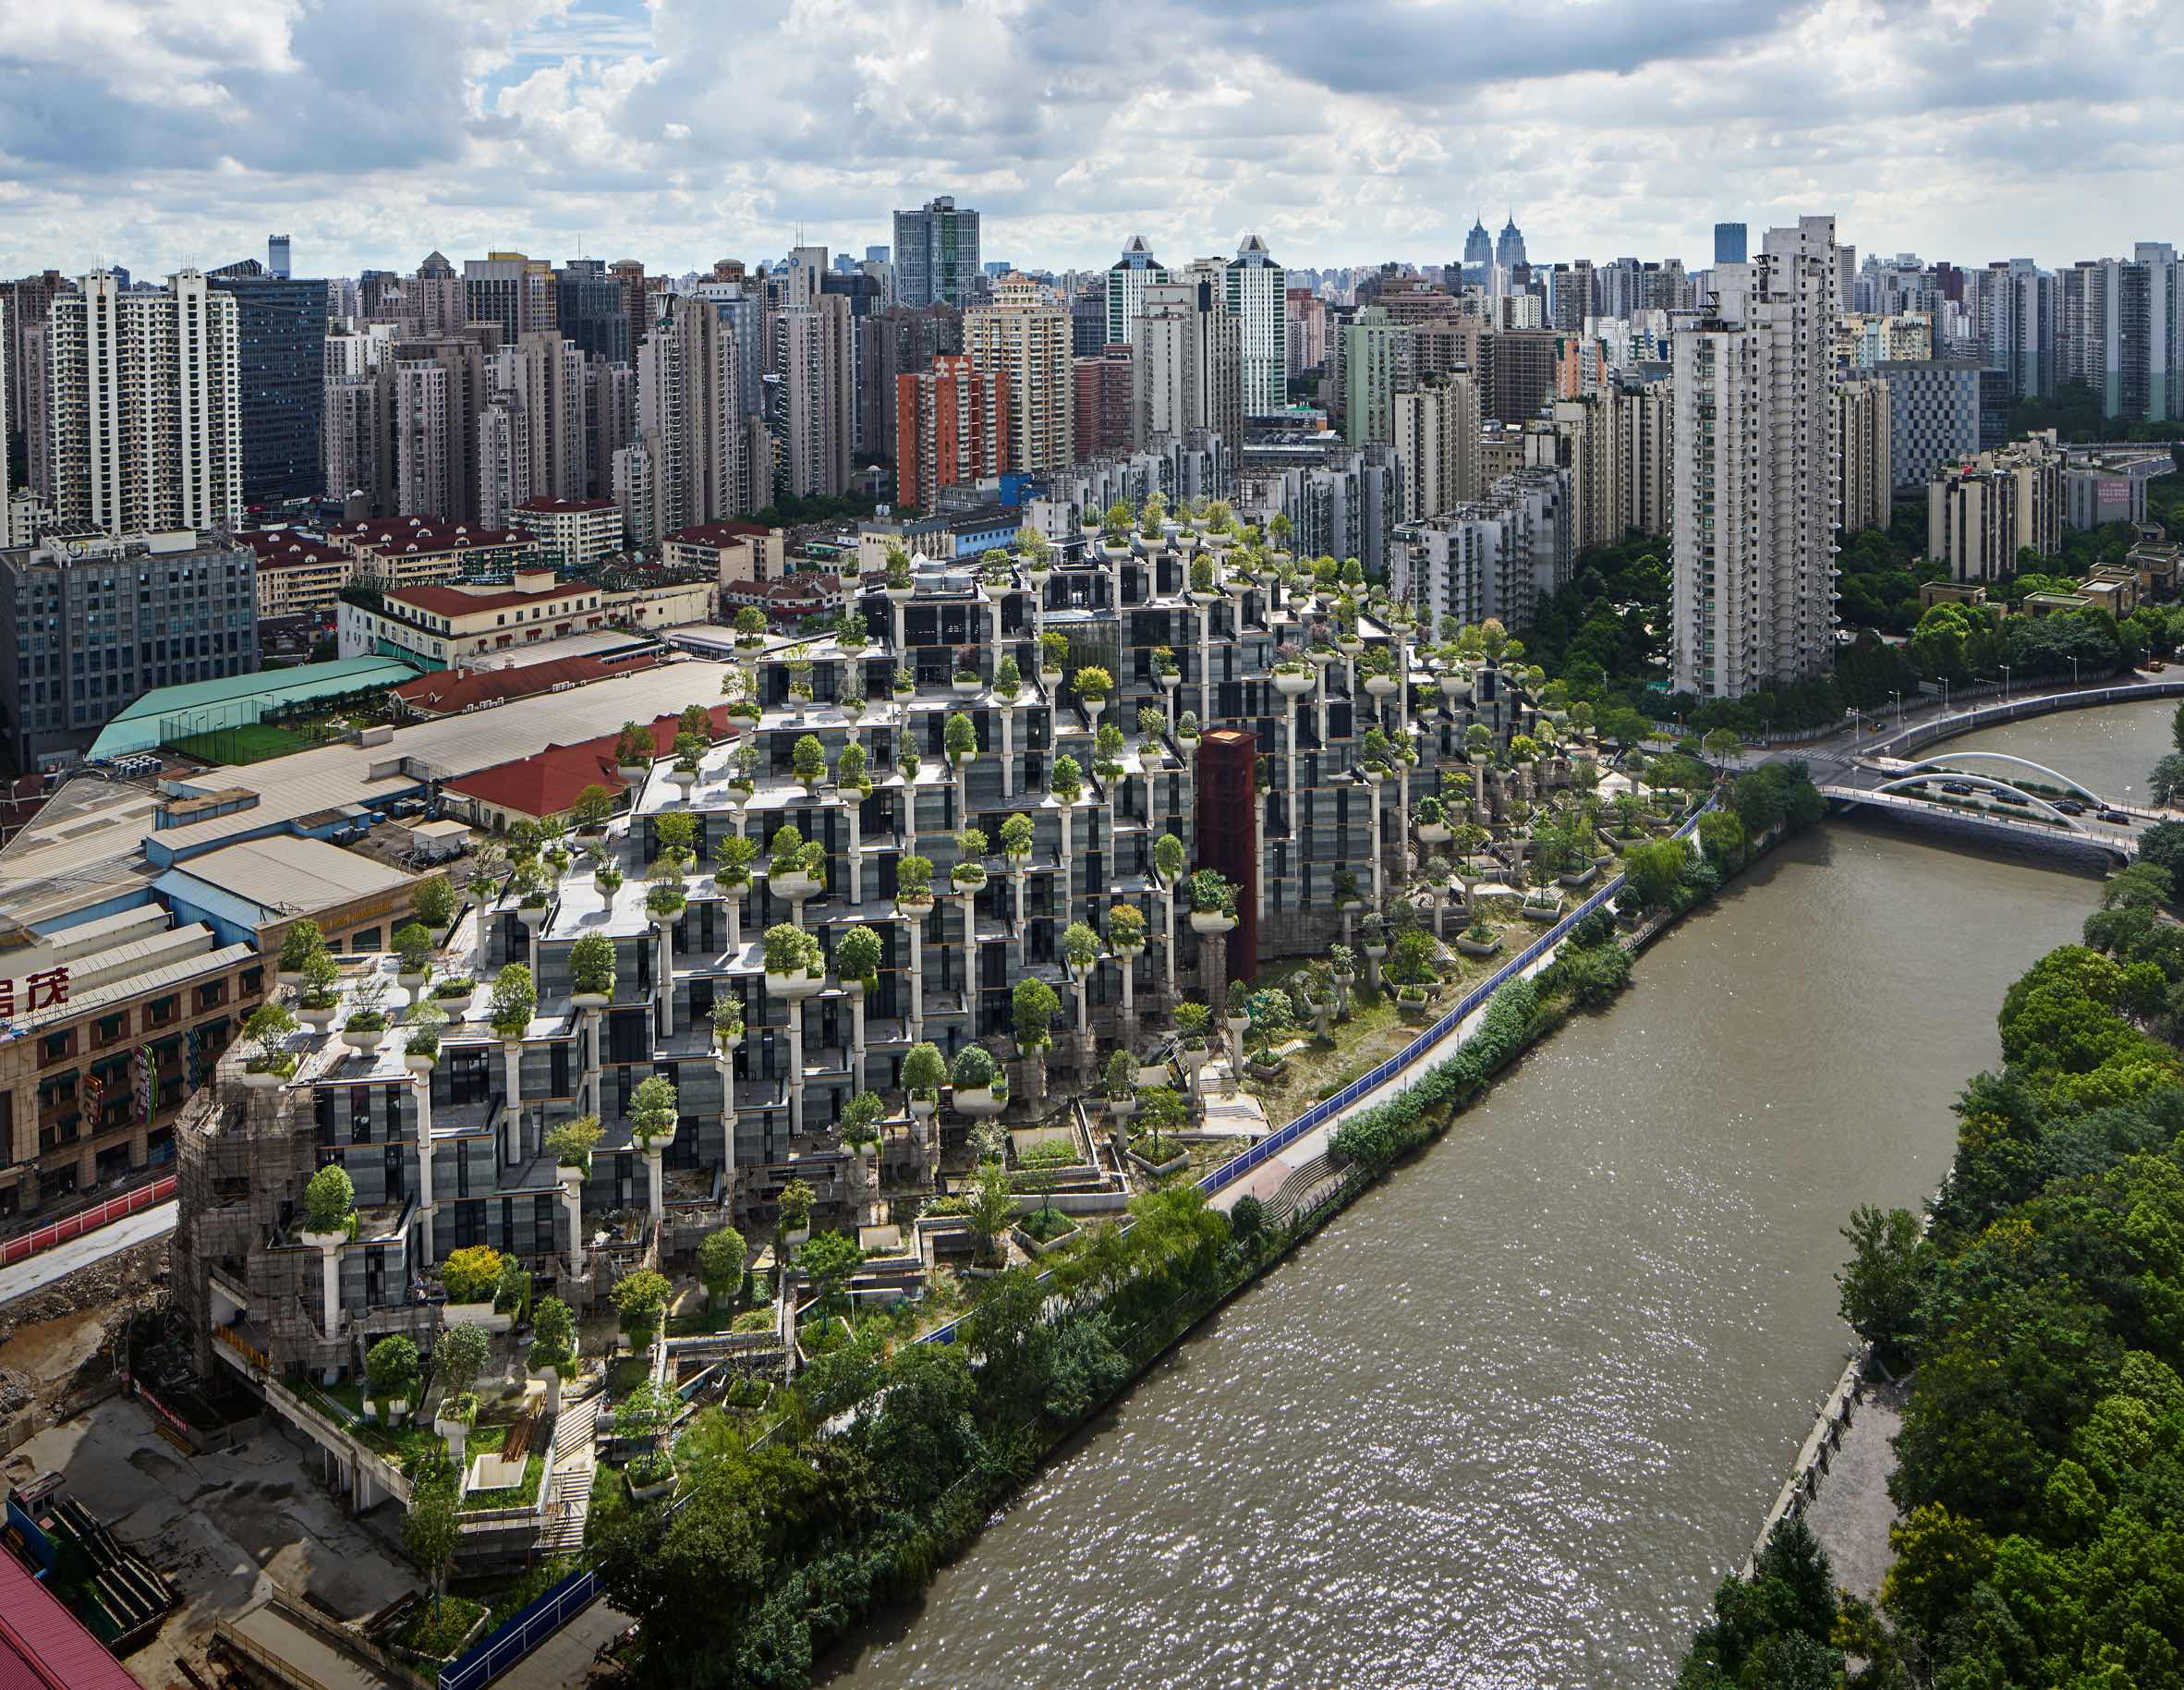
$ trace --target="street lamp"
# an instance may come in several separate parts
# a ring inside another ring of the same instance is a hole
[[[1901,691],[1892,691],[1889,696],[1896,705],[1897,724],[1899,731],[1902,726],[1902,712],[1903,707]]]
[[[2006,703],[2008,699],[2008,691],[2010,670],[2008,665],[2000,663],[1999,667],[2003,681],[2003,697]]]
[[[2079,687],[2080,682],[2080,660],[2076,655],[2072,655],[2070,659],[2073,670],[2073,687]]]

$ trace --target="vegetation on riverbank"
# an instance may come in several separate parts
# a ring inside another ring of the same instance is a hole
[[[1887,1357],[1915,1369],[1890,1489],[1899,1514],[1889,1541],[1897,1558],[1875,1604],[1823,1599],[1828,1570],[1808,1535],[1778,1534],[1753,1580],[1725,1580],[1679,1681],[1680,1690],[1787,1684],[1974,1690],[2015,1684],[2147,1690],[2184,1684],[2184,930],[2166,918],[2173,889],[2166,868],[2144,860],[2115,877],[2079,944],[2049,952],[2008,990],[1998,1019],[2006,1066],[1976,1076],[1960,1095],[1958,1155],[1922,1229],[1911,1212],[1861,1210],[1846,1231],[1855,1252],[1842,1277],[1844,1316]]]
[[[1333,1135],[1353,1173],[1314,1209],[1278,1229],[1249,1195],[1224,1215],[1186,1185],[1138,1198],[1129,1230],[1101,1224],[1042,1282],[1025,1268],[1000,1274],[949,1343],[891,1343],[871,1322],[773,1395],[763,1416],[738,1418],[710,1409],[692,1419],[673,1444],[673,1493],[642,1502],[616,1484],[597,1495],[587,1538],[607,1599],[640,1623],[633,1665],[644,1683],[678,1686],[786,1687],[807,1684],[815,1660],[876,1611],[915,1598],[1058,1443],[1214,1307],[1256,1276],[1404,1152],[1440,1132],[1507,1064],[1575,1009],[1606,1003],[1628,982],[1632,961],[1605,911],[1580,922],[1553,965],[1494,995],[1474,1035],[1384,1109],[1368,1112]],[[1633,915],[1671,912],[1706,896],[1743,857],[1741,830],[1735,856],[1663,840],[1632,850],[1675,859],[1664,881],[1633,879],[1624,896]],[[1756,831],[1818,814],[1819,802],[1802,769],[1779,764],[1741,777],[1729,789],[1728,813],[1749,812]]]

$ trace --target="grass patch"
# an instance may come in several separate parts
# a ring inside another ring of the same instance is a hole
[[[491,1626],[497,1626],[511,1619],[565,1579],[581,1569],[582,1560],[573,1554],[550,1557],[520,1571],[490,1578],[459,1581],[463,1597],[481,1604],[489,1614]]]
[[[610,1403],[618,1403],[625,1398],[640,1385],[650,1380],[650,1365],[646,1357],[634,1356],[617,1357],[607,1369],[605,1395]]]
[[[463,1513],[528,1506],[538,1500],[545,1468],[545,1457],[541,1452],[533,1451],[527,1457],[523,1480],[516,1486],[487,1489],[473,1489],[465,1496],[462,1509]]]
[[[484,1602],[450,1594],[441,1598],[437,1604],[427,1599],[393,1635],[394,1646],[431,1660],[446,1660],[455,1653],[478,1620],[489,1611]]]
[[[1073,1229],[1075,1223],[1071,1217],[1058,1210],[1042,1207],[1019,1217],[1017,1223],[1025,1234],[1043,1244]]]
[[[707,1335],[734,1330],[734,1322],[750,1310],[740,1310],[734,1303],[725,1303],[709,1310],[701,1301],[694,1309],[669,1316],[666,1330],[670,1336]],[[770,1311],[758,1310],[765,1315],[770,1319]]]
[[[166,742],[168,748],[213,764],[249,764],[312,748],[320,742],[292,730],[263,723],[254,723],[184,736]]]

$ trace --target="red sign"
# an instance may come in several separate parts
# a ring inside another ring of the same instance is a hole
[[[19,981],[14,979],[0,979],[0,1015],[10,1015],[66,1004],[69,998],[69,972],[65,963],[49,969],[32,972]],[[18,1010],[18,985],[23,1000]]]

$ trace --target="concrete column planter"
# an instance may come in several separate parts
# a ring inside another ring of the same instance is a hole
[[[321,1006],[298,1005],[296,1012],[298,1017],[306,1026],[322,1032],[327,1029],[339,1014],[339,1003],[330,1003]]]
[[[515,1319],[513,1311],[497,1313],[491,1299],[467,1304],[447,1304],[443,1307],[443,1326],[449,1327],[460,1324],[476,1325],[491,1332],[500,1333],[511,1330]]]
[[[824,989],[825,983],[823,974],[803,971],[778,974],[768,970],[763,977],[767,991],[793,1003],[810,996]]]
[[[387,1029],[384,1026],[371,1027],[358,1027],[352,1023],[343,1029],[342,1039],[354,1050],[361,1054],[370,1054],[377,1052],[385,1040]]]
[[[362,1399],[362,1408],[367,1418],[377,1418],[382,1424],[391,1427],[398,1425],[408,1417],[412,1405],[407,1398],[395,1398],[379,1402],[368,1395]]]
[[[995,1087],[956,1088],[952,1092],[952,1104],[956,1112],[976,1118],[988,1117],[1001,1113],[1006,1107],[1006,1095],[998,1096]]]
[[[1193,931],[1202,936],[1223,935],[1232,930],[1238,925],[1238,918],[1221,911],[1193,909],[1189,915],[1189,924]]]
[[[573,1007],[578,1010],[603,1010],[612,1004],[612,993],[578,991],[572,993],[570,1001]]]
[[[1429,1011],[1429,997],[1425,988],[1417,985],[1405,985],[1398,989],[1396,996],[1399,1012],[1407,1021],[1422,1023],[1427,1018]]]
[[[779,896],[793,903],[800,903],[818,893],[820,887],[818,878],[799,869],[770,873],[767,879],[770,889]]]
[[[1475,957],[1489,957],[1499,952],[1504,942],[1498,935],[1487,940],[1480,941],[1460,934],[1454,942],[1457,949],[1462,954]]]
[[[293,1075],[293,1069],[286,1071],[269,1069],[246,1069],[241,1077],[246,1088],[261,1090],[276,1089],[285,1085]]]

